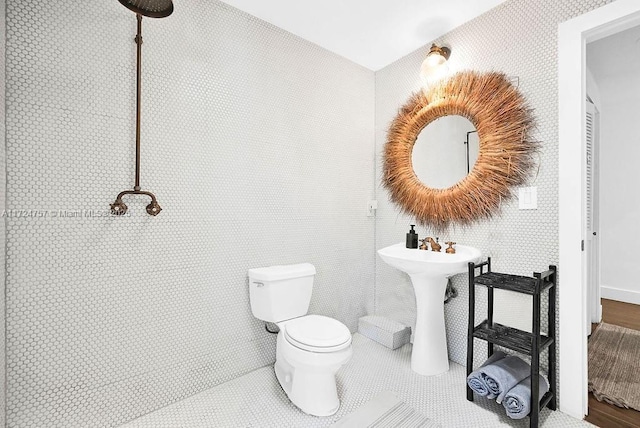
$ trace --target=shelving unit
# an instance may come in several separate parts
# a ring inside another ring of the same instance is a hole
[[[556,266],[549,266],[549,270],[541,273],[534,273],[532,277],[521,276],[491,272],[491,257],[488,260],[479,264],[469,263],[469,318],[467,350],[467,376],[473,371],[474,349],[474,337],[487,341],[488,357],[493,354],[495,345],[527,355],[531,357],[531,395],[530,428],[538,427],[540,409],[546,406],[555,411],[557,404],[556,390],[556,292],[557,270]],[[532,333],[499,324],[493,322],[494,289],[503,289],[532,296],[533,306]],[[475,325],[475,285],[487,286],[488,299],[487,318],[479,324]],[[538,403],[539,388],[540,354],[548,348],[549,390]],[[541,295],[548,290],[548,335],[541,335]],[[467,400],[473,401],[473,390],[467,386]],[[475,274],[479,269],[479,275]]]

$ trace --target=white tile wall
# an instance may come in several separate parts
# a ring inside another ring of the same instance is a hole
[[[215,0],[180,0],[172,17],[143,20],[142,187],[155,193],[164,211],[154,218],[143,211],[149,200],[127,197],[131,217],[115,218],[103,215],[120,191],[132,188],[134,168],[135,15],[114,0],[70,1],[7,0],[7,65],[6,88],[7,205],[10,210],[36,210],[7,218],[7,423],[13,427],[79,427],[116,425],[270,363],[275,360],[275,339],[250,312],[246,271],[252,267],[309,261],[318,270],[310,312],[336,317],[355,332],[358,318],[373,311],[374,251],[374,218],[367,218],[366,203],[374,196],[374,73]]]
[[[510,0],[434,41],[451,47],[450,67],[452,71],[470,69],[484,71],[496,70],[519,78],[519,87],[535,111],[537,126],[534,137],[542,142],[539,167],[529,183],[538,187],[538,210],[519,211],[517,201],[504,203],[501,215],[466,229],[458,228],[440,236],[441,242],[451,240],[480,248],[485,256],[491,256],[493,270],[524,275],[530,275],[558,262],[558,197],[557,46],[557,24],[611,2],[607,0]],[[420,85],[419,69],[430,44],[376,72],[376,174],[378,209],[376,224],[376,249],[403,241],[412,218],[399,214],[399,210],[389,202],[387,192],[381,187],[381,155],[388,127],[397,110]],[[415,325],[415,300],[412,287],[407,276],[391,268],[378,258],[376,262],[376,314],[384,315],[409,325]],[[454,277],[454,284],[460,295],[445,306],[445,310],[450,359],[461,364],[465,363],[468,302],[468,287],[465,274]],[[506,312],[504,321],[520,318],[530,310],[530,298],[512,294],[495,302]],[[486,293],[478,293],[477,323],[486,316]],[[418,227],[418,234],[423,237],[433,232]],[[562,278],[562,265],[558,276]]]
[[[0,426],[4,427],[6,419],[6,391],[4,385],[4,381],[6,373],[5,330],[5,316],[6,312],[5,295],[5,263],[0,263],[0,300],[0,345],[0,378],[3,384],[0,390]],[[5,133],[6,129],[5,124],[5,103],[0,101],[0,211],[4,212],[5,208],[6,194],[6,157],[5,153],[6,147]],[[5,72],[6,68],[5,51],[6,31],[5,8],[0,6],[0,81],[5,83]],[[5,216],[0,217],[0,260],[4,260],[6,252],[6,235]],[[3,83],[0,87],[0,99],[5,100],[5,86]]]

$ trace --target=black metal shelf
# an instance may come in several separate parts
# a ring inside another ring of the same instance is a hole
[[[555,411],[557,403],[556,390],[556,346],[555,333],[556,311],[556,266],[550,266],[546,272],[535,273],[530,277],[500,273],[491,271],[491,257],[479,264],[469,263],[469,312],[467,354],[467,376],[473,371],[474,338],[485,340],[487,344],[488,356],[493,354],[495,345],[531,356],[531,387],[530,428],[538,428],[539,410],[546,406]],[[502,289],[533,296],[533,309],[532,333],[493,322],[494,289]],[[487,319],[475,326],[475,285],[482,285],[487,287],[488,302],[487,307]],[[549,390],[539,402],[532,397],[539,397],[540,353],[548,348]],[[548,290],[548,335],[542,335],[540,331],[541,317],[541,295]],[[467,385],[467,400],[473,401],[473,391]],[[476,277],[477,268],[480,272]]]
[[[516,292],[531,295],[546,291],[548,288],[553,286],[553,283],[547,280],[540,281],[536,278],[492,272],[488,272],[475,277],[475,283],[496,289],[502,289]]]
[[[551,401],[551,400],[555,400],[555,394],[550,391],[549,391],[541,398],[540,402],[539,407],[540,410],[546,406],[548,406]],[[556,408],[552,408],[553,411]]]
[[[489,327],[488,320],[485,320],[475,327],[473,332],[473,336],[491,343],[531,356],[532,333],[495,323]],[[553,338],[544,335],[540,335],[540,351],[544,350],[554,342]]]

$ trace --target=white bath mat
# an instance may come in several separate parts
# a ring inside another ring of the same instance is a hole
[[[355,411],[345,416],[330,427],[333,428],[436,428],[440,426],[421,414],[399,399],[392,393],[388,391],[384,391]]]

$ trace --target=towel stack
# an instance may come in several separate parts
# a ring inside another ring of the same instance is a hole
[[[496,351],[482,366],[470,374],[467,378],[467,382],[470,388],[479,395],[494,399],[505,408],[507,415],[513,419],[522,419],[530,413],[531,391],[531,369],[529,365],[518,357],[506,354],[500,351]],[[539,374],[539,401],[549,389],[549,384],[543,376]]]

